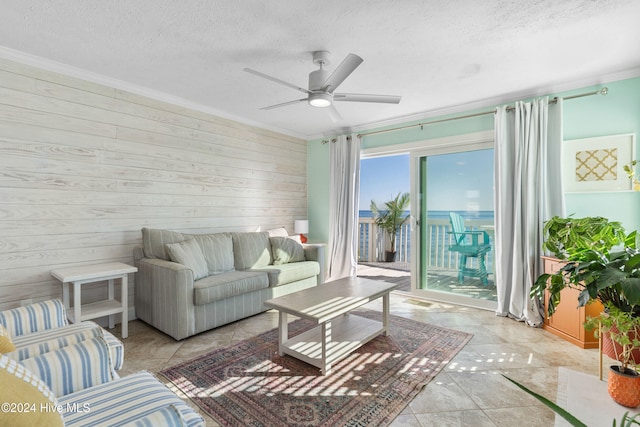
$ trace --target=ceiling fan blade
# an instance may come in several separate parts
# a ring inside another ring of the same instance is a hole
[[[344,93],[335,93],[334,96],[334,101],[347,102],[364,102],[385,103],[396,104],[400,103],[402,96],[386,95],[358,94]]]
[[[326,109],[332,121],[335,123],[339,122],[343,120],[343,118],[333,104],[332,104],[327,108]]]
[[[286,102],[269,106],[261,108],[259,109],[264,110],[268,110],[277,108],[289,105],[292,105],[301,102],[306,102],[308,98],[303,98],[305,99],[300,99]]]
[[[244,71],[277,83],[281,84],[299,91],[305,93],[309,94],[313,93],[307,89],[298,86],[279,79],[260,72],[249,68],[243,68]]]
[[[345,59],[338,66],[321,86],[323,91],[331,93],[364,61],[363,59],[357,55],[349,53]]]

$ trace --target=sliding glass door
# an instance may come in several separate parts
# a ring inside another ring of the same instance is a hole
[[[490,143],[468,146],[441,147],[413,152],[411,157],[412,177],[412,199],[418,203],[412,203],[414,255],[412,278],[412,292],[436,300],[491,309],[496,308],[496,294],[494,270],[493,153]]]

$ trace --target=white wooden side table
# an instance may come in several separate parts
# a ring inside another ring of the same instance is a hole
[[[137,268],[123,263],[115,262],[51,270],[50,274],[62,282],[63,286],[63,301],[70,321],[74,323],[105,316],[109,316],[109,327],[114,329],[115,323],[114,314],[122,313],[122,338],[128,338],[128,274],[137,272]],[[81,288],[83,284],[96,282],[108,280],[108,299],[81,305]],[[121,301],[115,299],[114,290],[115,282],[119,278],[121,282]],[[73,311],[71,311],[69,293],[69,283],[74,285],[74,293]]]

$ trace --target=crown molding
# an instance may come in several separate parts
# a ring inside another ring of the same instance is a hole
[[[428,110],[374,122],[370,122],[316,134],[305,134],[289,129],[276,127],[237,116],[197,103],[159,91],[113,78],[97,73],[5,47],[0,45],[0,57],[5,59],[113,88],[133,93],[138,95],[234,121],[247,125],[310,141],[348,133],[356,133],[438,117],[489,107],[550,94],[559,93],[631,78],[640,77],[640,67],[566,82],[552,83],[548,85],[475,101],[468,103],[449,106],[433,110]]]
[[[266,125],[266,124],[252,121],[197,103],[156,90],[127,82],[83,69],[12,49],[0,45],[0,58],[16,62],[83,80],[132,93],[159,101],[213,115],[222,118],[235,121],[246,125],[283,134],[300,139],[307,140],[309,136],[290,130]]]
[[[463,104],[454,105],[433,110],[429,110],[379,121],[356,125],[350,128],[350,133],[358,133],[394,126],[455,114],[464,113],[483,108],[494,108],[499,105],[507,104],[521,100],[570,91],[587,87],[601,85],[630,78],[640,77],[640,67],[626,70],[566,82],[554,83],[543,86],[510,93]],[[313,140],[342,134],[341,130],[310,136]]]

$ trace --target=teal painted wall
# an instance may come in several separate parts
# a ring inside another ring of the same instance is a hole
[[[640,130],[640,77],[606,84],[610,91],[606,96],[588,97],[570,100],[564,102],[564,139],[568,140],[601,136],[632,133],[636,135],[636,153],[635,158],[640,158],[640,151],[638,147],[638,134]],[[592,193],[574,193],[566,194],[566,202],[567,214],[573,214],[578,217],[587,216],[602,216],[616,221],[620,221],[628,231],[640,229],[640,192],[597,192]],[[579,93],[582,91],[572,91],[572,93]]]
[[[550,95],[563,97],[597,90],[604,86],[609,87],[609,93],[605,96],[592,96],[564,101],[564,140],[630,133],[636,134],[636,158],[640,158],[637,135],[640,128],[640,77],[610,83],[600,86],[593,86]],[[308,141],[308,213],[310,224],[310,241],[328,242],[329,215],[329,143],[324,143],[320,140]],[[578,216],[604,216],[612,220],[621,221],[627,230],[640,229],[640,192],[592,193],[566,194],[567,214]],[[362,148],[371,148],[489,130],[493,130],[493,115],[488,115],[425,126],[421,131],[420,127],[365,137],[361,140]],[[422,122],[490,110],[490,107],[422,120]],[[419,122],[406,122],[406,126]]]

